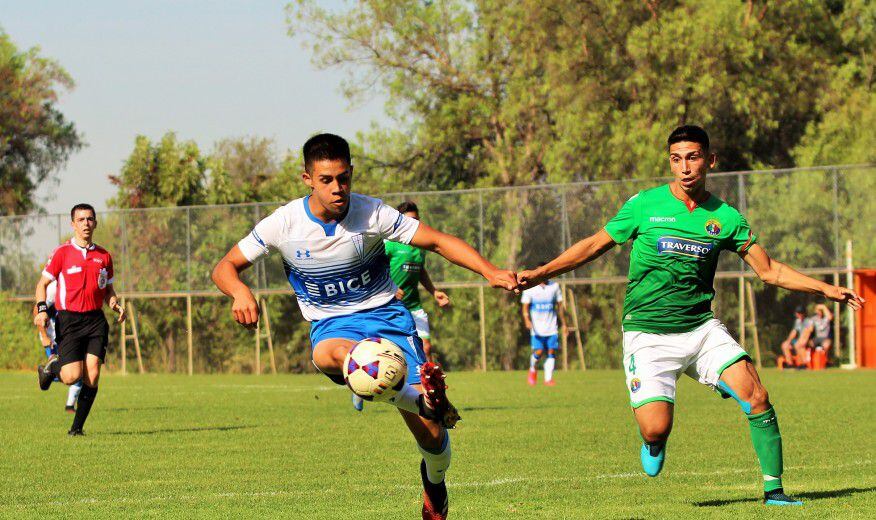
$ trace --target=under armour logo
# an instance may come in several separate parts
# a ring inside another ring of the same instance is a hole
[[[310,258],[312,253],[308,250],[296,250],[296,258],[300,259],[303,258]]]

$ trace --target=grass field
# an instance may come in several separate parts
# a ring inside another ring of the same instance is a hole
[[[0,374],[0,409],[3,422],[0,453],[0,516],[7,517],[327,518],[418,518],[420,505],[419,456],[397,413],[387,405],[371,404],[359,415],[350,408],[348,392],[317,376],[105,376],[83,439],[66,437],[71,417],[62,411],[66,388],[56,384],[47,393],[39,392],[34,374]],[[453,519],[738,517],[876,518],[876,372],[783,373],[767,370],[763,375],[777,409],[785,443],[786,489],[807,501],[804,508],[766,508],[760,504],[760,476],[743,415],[733,401],[724,401],[686,378],[681,381],[676,422],[662,476],[650,480],[641,473],[638,458],[639,441],[627,405],[622,373],[610,371],[558,373],[558,387],[527,387],[524,373],[455,373],[450,375],[451,392],[465,419],[453,434],[453,465],[448,474]]]

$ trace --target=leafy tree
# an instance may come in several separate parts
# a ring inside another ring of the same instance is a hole
[[[61,90],[74,88],[73,80],[57,62],[39,55],[39,48],[20,51],[6,33],[0,30],[0,213],[7,215],[25,213],[37,208],[33,195],[39,185],[52,179],[58,168],[64,164],[70,154],[82,147],[82,141],[72,122],[67,121],[56,105]]]
[[[376,129],[363,137],[370,167],[386,171],[398,190],[517,185],[585,179],[652,178],[666,173],[665,136],[678,123],[699,123],[709,128],[724,169],[792,166],[805,152],[794,147],[825,138],[818,126],[833,123],[837,131],[862,136],[854,139],[862,151],[872,154],[873,135],[869,128],[860,132],[843,125],[844,114],[824,115],[829,106],[843,104],[847,113],[869,104],[872,84],[857,87],[854,94],[832,77],[872,77],[872,3],[861,0],[815,3],[804,0],[727,2],[722,0],[642,2],[547,0],[419,2],[415,1],[366,0],[334,11],[307,0],[298,0],[287,7],[290,34],[302,35],[317,67],[344,67],[350,79],[342,88],[354,103],[377,85],[388,94],[387,112],[396,119],[394,129]],[[497,223],[480,248],[495,262],[514,267],[532,264],[543,229],[528,233],[526,225],[553,203],[527,190],[495,195],[485,210],[487,221]],[[762,214],[765,232],[788,237],[788,252],[810,258],[831,253],[814,247],[802,251],[799,236],[787,226],[769,227],[773,212],[782,212],[781,205],[752,209],[753,225]],[[507,347],[500,364],[511,367],[521,356],[522,335],[496,318],[488,327],[501,332],[494,342]],[[810,226],[804,232],[815,237],[825,237],[823,211],[806,212],[801,202],[793,207]],[[613,300],[605,295],[581,301],[591,311],[608,316]],[[640,189],[641,185],[598,190],[597,207],[615,208],[612,191]],[[495,296],[498,316],[514,316],[516,303],[511,297]],[[820,181],[799,182],[799,189],[822,194],[815,207],[827,210]],[[731,203],[740,203],[735,188],[715,185]],[[750,186],[767,199],[781,184]],[[616,262],[588,268],[591,272],[617,271]],[[592,205],[572,219],[593,220]]]

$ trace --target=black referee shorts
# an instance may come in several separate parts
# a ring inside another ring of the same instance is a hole
[[[102,362],[105,357],[108,341],[109,327],[102,310],[98,310],[86,312],[75,312],[59,310],[56,319],[56,333],[57,349],[62,366],[73,362],[84,361],[87,353],[99,357]]]

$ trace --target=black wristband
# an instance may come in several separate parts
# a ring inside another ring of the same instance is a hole
[[[39,313],[47,313],[48,309],[47,303],[45,301],[41,301],[36,304],[38,314]]]

